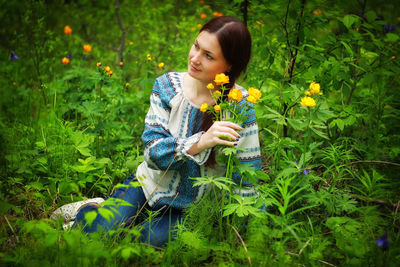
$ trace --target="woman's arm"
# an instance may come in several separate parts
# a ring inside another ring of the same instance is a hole
[[[180,127],[182,118],[172,118],[170,102],[175,97],[176,93],[168,81],[167,75],[163,75],[155,80],[150,100],[150,107],[145,119],[145,129],[142,135],[142,139],[145,145],[144,154],[145,160],[150,168],[158,170],[178,170],[186,160],[192,160],[201,165],[206,162],[212,149],[203,148],[199,153],[193,154],[188,153],[193,144],[198,143],[204,132],[197,133],[189,137],[176,137],[171,134],[170,127]]]

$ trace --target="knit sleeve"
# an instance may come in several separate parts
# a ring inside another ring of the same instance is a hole
[[[193,160],[199,165],[204,164],[207,160],[211,150],[206,150],[194,156],[188,154],[187,152],[200,138],[203,132],[200,132],[188,137],[177,137],[172,135],[170,127],[177,127],[180,118],[171,118],[171,109],[170,102],[174,95],[173,89],[169,87],[167,83],[158,77],[153,87],[152,93],[150,97],[150,107],[145,120],[145,129],[142,135],[142,139],[145,146],[144,154],[145,160],[150,168],[158,170],[178,170],[186,160]]]

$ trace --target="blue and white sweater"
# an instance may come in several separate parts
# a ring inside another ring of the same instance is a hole
[[[150,206],[156,208],[166,205],[181,209],[199,200],[210,189],[205,186],[193,187],[194,180],[188,178],[192,177],[213,176],[224,176],[225,172],[224,166],[209,167],[205,164],[212,149],[207,149],[195,155],[187,154],[188,150],[198,141],[203,133],[200,129],[202,114],[198,106],[190,102],[184,94],[182,84],[185,73],[170,72],[158,77],[155,81],[150,99],[150,107],[145,120],[145,128],[142,137],[145,147],[144,155],[145,161],[138,166],[136,176],[142,184],[143,190]],[[241,125],[243,129],[240,133],[241,137],[238,142],[238,147],[245,150],[238,153],[238,158],[242,163],[251,164],[257,169],[261,169],[261,162],[257,123],[253,109],[251,109],[247,120]],[[247,91],[241,87],[237,85],[235,87],[241,90],[244,97],[248,95]],[[241,190],[241,194],[255,194],[253,190]]]

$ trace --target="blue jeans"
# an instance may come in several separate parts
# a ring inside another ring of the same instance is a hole
[[[126,227],[132,224],[132,219],[137,220],[138,211],[152,210],[146,203],[146,199],[143,191],[141,187],[128,186],[128,187],[120,187],[108,198],[121,199],[128,202],[133,206],[113,205],[105,205],[103,208],[107,209],[112,212],[113,216],[107,220],[97,212],[99,206],[90,204],[81,208],[76,217],[73,228],[76,228],[79,224],[85,232],[90,233],[102,230],[107,232],[112,229],[115,229],[123,225]],[[182,216],[181,211],[172,208],[162,209],[159,216],[152,218],[151,223],[147,221],[140,223],[141,232],[140,241],[145,242],[157,247],[161,247],[165,245],[169,239],[174,237],[174,231],[170,230],[176,230],[177,225],[181,220]],[[85,214],[91,211],[96,211],[97,215],[90,227],[85,220]],[[123,184],[127,186],[131,182],[137,181],[133,175],[132,175],[126,179]]]

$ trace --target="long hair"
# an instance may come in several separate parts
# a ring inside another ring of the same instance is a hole
[[[228,92],[234,85],[241,73],[245,72],[251,56],[251,36],[245,24],[237,18],[228,16],[219,17],[213,18],[202,27],[199,32],[206,31],[215,34],[220,45],[224,57],[226,61],[231,67],[225,74],[225,75],[229,76],[229,84],[225,85],[227,89],[224,93],[224,98],[226,98]],[[214,116],[208,113],[203,113],[202,122],[200,128],[201,131],[207,131],[211,126],[213,122]],[[215,157],[215,151],[213,150],[206,164],[209,166],[213,166],[216,162]]]

